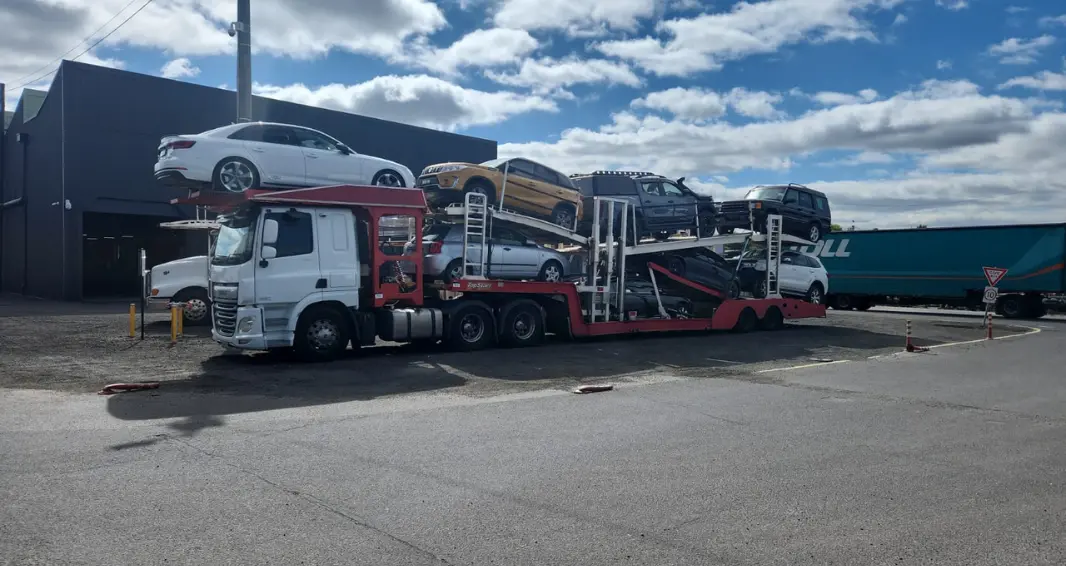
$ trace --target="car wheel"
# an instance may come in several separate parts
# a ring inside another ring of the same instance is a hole
[[[227,157],[219,162],[214,169],[212,184],[215,190],[239,193],[245,190],[259,187],[260,181],[260,176],[255,166],[248,160],[237,157]]]
[[[733,280],[729,283],[727,295],[729,299],[735,299],[739,298],[741,292],[741,288],[740,284],[737,280]]]
[[[487,184],[484,182],[476,181],[467,185],[464,189],[464,193],[475,193],[484,195],[486,198],[486,204],[491,205],[495,203],[496,196],[496,192],[493,186]]]
[[[815,223],[811,223],[808,234],[808,240],[812,242],[817,242],[820,240],[822,232],[820,224]]]
[[[574,229],[576,210],[574,206],[569,204],[559,204],[554,209],[551,216],[551,221],[555,224],[571,230]]]
[[[372,180],[372,185],[392,187],[406,187],[403,177],[397,172],[390,169],[386,169],[376,173]]]
[[[307,361],[328,361],[338,358],[346,349],[350,338],[350,334],[347,322],[339,312],[333,308],[320,306],[312,308],[302,314],[296,327],[294,339],[294,348],[301,358]]]
[[[823,304],[824,300],[824,291],[822,285],[816,282],[812,284],[806,294],[805,299],[808,302],[812,304]]]
[[[767,295],[767,282],[764,276],[760,278],[759,282],[755,286],[753,290],[753,296],[756,298],[765,298]]]
[[[715,223],[713,218],[706,218],[699,221],[698,238],[705,238],[714,236],[715,232]]]
[[[443,273],[443,279],[446,284],[451,284],[461,279],[463,275],[463,265],[461,257],[460,259],[456,259],[448,263]]]
[[[668,266],[668,270],[676,275],[680,277],[685,277],[686,273],[686,266],[683,259],[675,256],[669,257]]]
[[[538,276],[538,280],[548,282],[557,282],[561,280],[563,276],[563,266],[556,260],[548,260],[542,267]]]
[[[692,306],[690,301],[681,301],[673,309],[672,315],[676,318],[683,319],[688,319],[692,318]]]
[[[501,340],[507,347],[524,347],[536,345],[543,341],[545,331],[543,317],[540,311],[535,305],[526,303],[517,305],[509,309],[501,322]]]
[[[180,292],[174,296],[173,303],[182,303],[185,305],[183,309],[183,324],[191,326],[210,324],[211,318],[211,303],[205,289],[188,289]]]
[[[453,349],[461,351],[470,351],[483,349],[490,346],[494,338],[494,322],[491,314],[483,308],[473,305],[458,309],[450,318],[447,342]]]

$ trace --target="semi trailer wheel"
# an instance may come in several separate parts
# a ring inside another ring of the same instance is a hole
[[[506,309],[500,324],[501,342],[507,347],[525,347],[537,345],[543,341],[545,332],[545,323],[540,309],[535,305],[528,303],[521,303]]]
[[[767,310],[763,318],[760,320],[759,325],[761,329],[771,331],[780,329],[784,327],[784,317],[780,309],[776,307],[770,307]]]
[[[744,333],[752,331],[758,326],[759,320],[755,312],[749,307],[745,307],[738,316],[738,319],[732,330],[739,333]]]

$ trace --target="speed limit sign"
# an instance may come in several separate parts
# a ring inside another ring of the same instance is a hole
[[[983,302],[987,304],[993,304],[997,301],[998,297],[998,287],[988,286],[984,288]]]

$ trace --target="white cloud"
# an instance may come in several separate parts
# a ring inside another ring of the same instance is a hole
[[[513,64],[527,56],[539,47],[539,42],[525,30],[494,28],[471,31],[446,48],[428,47],[424,42],[412,49],[412,53],[395,56],[395,61],[412,62],[431,71],[451,75],[463,67],[489,67]]]
[[[486,76],[494,81],[505,85],[529,88],[538,94],[558,93],[559,89],[563,89],[580,84],[599,84],[614,85],[619,84],[637,88],[644,83],[629,67],[622,63],[598,59],[583,60],[572,57],[557,59],[546,57],[537,60],[531,59],[524,60],[518,70],[512,73],[486,72]]]
[[[175,79],[187,77],[194,77],[200,74],[200,69],[191,63],[188,58],[179,58],[170,61],[163,66],[160,71],[160,75],[165,78]]]
[[[908,17],[901,13],[896,15],[896,16],[891,25],[894,26],[899,26],[908,21]]]
[[[300,84],[284,86],[266,85],[254,85],[254,92],[262,96],[417,125],[447,130],[454,130],[476,125],[496,124],[512,116],[534,111],[557,112],[558,108],[553,101],[539,96],[530,96],[509,92],[485,92],[462,87],[443,80],[425,75],[399,76],[387,75],[354,85],[332,84],[313,88]]]
[[[612,0],[608,2],[599,0],[502,0],[493,18],[496,26],[533,30],[543,30],[560,29],[575,37],[588,37],[600,35],[611,29],[633,31],[640,20],[655,15],[661,0]]]
[[[701,122],[720,117],[730,109],[737,114],[751,118],[776,118],[784,115],[774,106],[783,99],[779,94],[757,91],[751,91],[739,87],[723,93],[719,93],[708,89],[675,87],[667,90],[654,92],[630,102],[631,108],[665,111],[682,120]]]
[[[822,162],[817,165],[822,166],[832,167],[843,166],[854,166],[874,164],[878,164],[882,165],[895,162],[895,158],[891,155],[887,153],[874,151],[863,151],[846,158],[837,160]]]
[[[824,106],[835,106],[851,104],[857,104],[874,101],[878,98],[879,94],[876,90],[870,89],[864,89],[855,94],[826,91],[819,92],[808,96],[814,101]]]
[[[1043,49],[1055,43],[1055,37],[1046,34],[1030,40],[1015,38],[1010,38],[989,47],[987,52],[991,55],[999,58],[1000,63],[1005,64],[1023,65],[1033,63],[1040,54]]]
[[[1052,16],[1042,17],[1039,21],[1039,25],[1047,26],[1066,25],[1066,14],[1058,16]]]
[[[1022,87],[1036,90],[1055,91],[1066,91],[1066,73],[1058,73],[1047,71],[1043,71],[1031,76],[1015,77],[998,86],[1000,90],[1016,87]]]
[[[939,70],[949,70],[952,68],[953,64],[951,60],[938,60],[936,63],[936,68]]]
[[[1012,14],[1023,13],[1029,11],[1030,7],[1011,5],[1006,8],[1006,12]]]
[[[629,60],[648,72],[663,76],[685,76],[696,72],[720,69],[725,62],[744,58],[752,55],[773,53],[783,46],[802,42],[877,41],[871,25],[859,16],[873,9],[891,7],[901,0],[767,0],[759,3],[737,3],[731,11],[663,21],[655,26],[658,34],[669,39],[650,37],[607,41],[596,44],[594,48],[607,55]]]
[[[952,11],[959,11],[968,8],[969,4],[967,0],[936,0],[936,5]]]

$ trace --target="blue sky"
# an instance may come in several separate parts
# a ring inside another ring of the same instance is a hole
[[[767,0],[745,3],[680,0],[446,0],[375,0],[356,4],[327,0],[310,5],[289,0],[253,0],[254,78],[259,94],[471,134],[500,141],[500,155],[525,155],[569,173],[593,168],[636,167],[691,179],[718,198],[733,198],[755,183],[804,182],[828,191],[840,221],[865,227],[1066,220],[1066,198],[1061,197],[1066,158],[1048,151],[1049,144],[1066,140],[1066,4],[1049,0]],[[109,31],[116,31],[78,60],[214,86],[234,85],[234,45],[224,30],[235,14],[235,3],[200,0],[156,0],[120,26],[143,2],[70,0],[67,8],[48,7],[42,0],[16,0],[8,15],[27,36],[0,38],[0,50],[17,57],[0,64],[0,81],[46,85],[49,77],[30,74],[83,40],[75,55]]]

